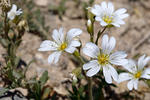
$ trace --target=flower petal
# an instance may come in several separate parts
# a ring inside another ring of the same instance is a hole
[[[55,51],[57,52],[53,52],[50,56],[49,54],[48,61],[48,63],[51,64],[52,63],[56,64],[58,61],[62,52],[63,51]]]
[[[121,26],[117,23],[114,23],[113,21],[112,25],[114,25],[115,27],[119,27]]]
[[[107,4],[104,0],[101,4],[102,9],[107,9]]]
[[[117,81],[118,81],[118,74],[114,67],[113,68],[110,64],[109,67],[109,72],[114,80]]]
[[[98,16],[96,16],[95,19],[97,21],[101,21],[99,22],[103,21],[104,22],[104,27],[105,26],[108,24],[106,23],[102,20],[102,18]]]
[[[150,79],[150,68],[146,68],[143,72],[141,76],[141,77],[146,79]]]
[[[67,37],[65,38],[69,41],[78,36],[82,33],[82,30],[78,28],[74,28],[70,29],[67,33]]]
[[[122,14],[118,17],[121,19],[127,18],[129,15],[130,14]]]
[[[137,72],[137,69],[135,61],[134,61],[131,59],[129,59],[127,64],[126,64],[122,66],[130,72],[133,73],[133,74]]]
[[[119,52],[116,52],[110,55],[110,59],[109,57],[111,63],[117,65],[124,65],[128,63],[128,60],[124,58],[128,55],[126,53],[122,51],[117,51]]]
[[[119,15],[125,13],[127,10],[125,8],[121,8],[117,10],[116,10],[114,14]]]
[[[73,52],[77,49],[76,48],[72,46],[68,46],[65,50],[67,52],[73,54],[71,53],[75,53]]]
[[[103,53],[106,49],[107,50],[108,43],[109,39],[108,35],[104,35],[102,38],[102,45]]]
[[[145,59],[145,55],[144,55],[140,57],[138,61],[138,70],[142,70],[144,67],[148,62],[149,60],[150,62],[150,57],[146,57]]]
[[[129,81],[127,85],[128,89],[131,90],[134,88],[136,91],[138,88],[138,79],[133,79]]]
[[[114,49],[116,42],[115,38],[113,37],[110,38],[110,41],[108,35],[104,35],[102,38],[102,49],[103,53],[108,54],[110,54],[113,49]]]
[[[17,8],[18,7],[14,4],[13,3],[11,10],[12,11],[16,12]]]
[[[105,78],[105,81],[110,84],[111,82],[112,84],[112,80],[111,75],[109,71],[109,67],[107,66],[103,66],[103,74]]]
[[[138,88],[138,79],[135,79],[134,82],[134,89],[137,90]]]
[[[46,40],[42,42],[39,49],[37,50],[42,51],[46,51],[57,50],[58,46],[55,42],[48,40]]]
[[[93,58],[97,58],[97,57],[100,52],[99,48],[98,47],[98,46],[93,43],[89,42],[90,43],[86,43],[85,47],[83,49],[83,53],[88,56]]]
[[[17,12],[16,10],[16,15],[21,15],[19,14],[23,13],[21,9],[20,8]]]
[[[69,53],[73,53],[76,49],[76,47],[79,47],[81,45],[79,41],[75,40],[74,40],[70,41],[70,42],[68,46],[65,50],[65,51]]]
[[[134,80],[133,79],[129,81],[127,85],[128,89],[131,90],[133,89],[134,85]]]
[[[100,25],[105,26],[109,25],[108,24],[102,20],[101,22],[100,20]],[[97,16],[96,19],[98,22]]]
[[[110,2],[108,2],[108,7],[110,14],[112,14],[114,10],[114,7],[112,3]]]
[[[127,73],[123,73],[119,74],[119,76],[118,83],[132,79],[133,77],[131,74]]]
[[[74,41],[70,41],[72,42],[68,45],[75,47],[78,47],[82,44],[78,41],[76,40],[72,40]]]
[[[86,75],[89,77],[91,77],[98,73],[101,67],[100,66],[97,66],[93,67],[89,70],[87,71]]]
[[[100,16],[101,12],[101,6],[99,5],[93,5],[95,6],[91,8],[91,11],[94,15],[99,16]]]
[[[99,65],[97,61],[98,60],[93,60],[83,65],[83,70],[87,70],[93,67],[99,66]]]
[[[121,19],[117,19],[115,22],[115,23],[121,25],[126,23]]]
[[[63,28],[61,28],[58,30],[54,29],[53,31],[52,38],[57,42],[55,43],[60,44],[64,42],[64,35]]]

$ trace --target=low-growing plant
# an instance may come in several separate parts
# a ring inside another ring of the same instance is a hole
[[[133,91],[138,89],[138,84],[139,80],[142,80],[149,84],[150,74],[150,68],[145,68],[147,64],[150,60],[149,56],[144,55],[140,57],[137,62],[132,59],[127,59],[127,53],[124,51],[113,51],[117,43],[115,37],[105,34],[105,30],[115,27],[119,27],[124,24],[125,24],[124,19],[129,16],[126,9],[122,8],[115,10],[114,6],[111,2],[107,2],[103,1],[101,4],[97,5],[97,4],[92,7],[88,7],[86,12],[87,20],[87,31],[89,35],[90,39],[84,46],[82,43],[80,37],[83,31],[79,28],[73,28],[64,33],[64,29],[62,27],[58,29],[54,29],[52,33],[52,40],[48,40],[47,35],[47,28],[44,24],[43,17],[39,17],[40,15],[40,10],[34,11],[34,17],[42,26],[42,30],[46,30],[44,36],[46,40],[43,41],[39,47],[38,51],[52,51],[48,58],[48,64],[55,64],[59,62],[60,56],[65,53],[74,58],[75,58],[78,63],[75,68],[70,75],[71,75],[72,79],[72,90],[68,89],[69,95],[62,97],[74,100],[83,100],[116,99],[114,100],[124,97],[126,99],[134,98],[129,94],[132,92],[125,92],[125,94],[120,94],[122,97],[118,96],[112,89],[111,87],[117,87],[114,82],[118,83],[130,80],[127,84],[128,89]],[[33,61],[28,64],[15,54],[22,41],[22,37],[26,31],[32,30],[36,31],[37,27],[28,24],[32,24],[31,17],[28,13],[25,15],[21,8],[19,10],[15,4],[11,4],[9,0],[1,0],[0,4],[2,10],[0,28],[1,31],[0,36],[0,43],[6,49],[5,60],[6,64],[1,68],[0,73],[1,77],[4,82],[3,88],[0,88],[0,94],[3,95],[11,89],[16,89],[14,88],[21,87],[27,89],[28,91],[27,99],[44,100],[57,100],[57,94],[54,90],[52,86],[46,84],[49,78],[48,75],[48,71],[43,72],[42,76],[40,77],[35,76],[29,80],[26,79],[26,72],[28,68]],[[67,0],[63,0],[60,5],[57,9],[60,17],[64,13],[65,9],[64,5]],[[97,20],[102,27],[102,29],[97,29],[98,33],[95,33],[94,26]],[[94,0],[89,0],[88,6],[93,4]],[[31,10],[33,4],[31,0],[29,7]],[[24,68],[20,67],[20,65],[24,65]],[[26,16],[28,21],[25,20]],[[76,2],[81,2],[77,0]],[[102,45],[99,47],[100,43]],[[101,39],[101,41],[98,40]]]

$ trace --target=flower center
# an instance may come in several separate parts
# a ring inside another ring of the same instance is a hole
[[[135,78],[140,78],[140,77],[142,73],[143,72],[139,71],[135,74],[134,75]]]
[[[100,65],[105,65],[109,63],[109,55],[105,54],[102,54],[98,56],[98,61]]]
[[[67,42],[66,44],[65,42],[61,44],[59,48],[59,50],[64,50],[67,46]]]
[[[108,24],[112,23],[113,19],[112,17],[105,15],[104,15],[102,19],[105,21],[103,22],[106,22]]]

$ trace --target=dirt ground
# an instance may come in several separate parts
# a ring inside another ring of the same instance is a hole
[[[127,52],[128,54],[128,58],[134,57],[135,55],[140,54],[140,55],[145,54],[149,56],[150,56],[150,0],[111,0],[114,4],[116,9],[119,8],[125,8],[127,9],[130,16],[126,19],[125,20],[126,24],[121,26],[120,28],[112,28],[106,31],[105,33],[115,37],[117,41],[117,45],[115,49],[116,50],[123,50]],[[28,79],[36,75],[40,75],[44,70],[48,70],[50,79],[49,84],[56,88],[54,88],[59,94],[66,95],[68,94],[65,88],[66,86],[62,83],[65,81],[69,79],[70,78],[69,74],[75,67],[74,63],[69,59],[69,57],[64,56],[66,57],[61,56],[60,62],[56,65],[52,65],[48,64],[47,59],[50,53],[51,52],[41,52],[37,51],[42,41],[40,37],[39,36],[28,33],[26,33],[23,37],[23,41],[18,50],[17,55],[21,57],[24,61],[29,62],[33,59],[36,59],[35,63],[32,63],[28,71],[27,75]],[[83,11],[81,7],[79,8],[75,8],[75,3],[71,0],[66,3],[66,8],[67,6],[66,12],[63,16],[63,20],[60,20],[58,16],[51,13],[46,9],[49,4],[53,4],[58,5],[61,0],[34,0],[37,6],[44,12],[45,20],[46,24],[50,26],[49,34],[51,37],[51,33],[53,29],[63,27],[65,28],[65,32],[72,28],[79,28],[83,30],[83,34],[81,36],[82,41],[83,45],[88,41],[89,41],[89,36],[86,30],[86,20],[79,17],[83,16]],[[119,84],[117,84],[118,88],[114,88],[114,89],[117,93],[121,93],[128,90],[126,86],[126,82]],[[138,91],[148,91],[149,89],[147,85],[143,82],[140,82]],[[145,92],[144,95],[141,100],[150,100],[150,92]],[[6,53],[5,52],[5,50],[0,45],[0,62],[4,61],[2,57],[2,54]],[[97,32],[99,28],[101,28],[98,22],[96,22],[95,25],[95,32]],[[93,4],[99,3],[104,0],[96,0]]]

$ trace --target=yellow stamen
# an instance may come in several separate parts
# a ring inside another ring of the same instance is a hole
[[[140,78],[140,77],[142,73],[143,72],[139,71],[135,74],[134,75],[135,78]]]
[[[113,18],[105,15],[105,17],[104,15],[102,19],[105,21],[103,22],[106,22],[108,24],[112,23],[113,19]]]
[[[109,63],[109,55],[105,54],[100,54],[98,57],[98,61],[100,65],[105,65]]]
[[[61,44],[59,48],[59,50],[64,50],[67,46],[67,42],[66,44],[65,42]]]

